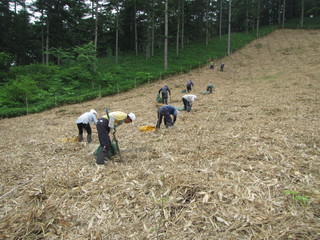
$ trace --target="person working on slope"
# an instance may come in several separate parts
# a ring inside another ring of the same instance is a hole
[[[194,85],[192,81],[191,80],[187,82],[186,87],[188,93],[190,93],[192,89],[193,86],[194,88]]]
[[[210,69],[214,69],[214,62],[212,61],[210,61]]]
[[[192,105],[195,100],[197,97],[196,95],[188,94],[187,94],[183,96],[182,99],[184,106],[184,110],[186,110],[188,112],[192,111],[191,110]]]
[[[81,142],[83,141],[83,129],[85,129],[87,133],[87,142],[90,143],[91,143],[92,139],[92,133],[90,125],[90,123],[94,122],[94,124],[97,124],[97,120],[96,115],[97,117],[97,112],[93,109],[91,109],[90,112],[83,113],[81,116],[80,115],[76,121],[79,133],[78,137],[78,141]]]
[[[225,64],[223,63],[221,63],[220,67],[220,71],[222,71],[223,73],[224,69]]]
[[[174,107],[170,105],[166,105],[159,108],[158,107],[157,114],[158,119],[157,121],[156,128],[159,129],[162,121],[162,118],[164,118],[164,124],[166,127],[167,128],[170,126],[174,126],[174,124],[176,120],[178,114],[178,110]],[[173,115],[173,122],[171,116],[169,115]]]
[[[167,85],[163,86],[163,87],[159,89],[158,93],[160,94],[161,91],[162,99],[162,103],[164,104],[168,104],[167,100],[168,98],[168,92],[171,96],[171,93],[169,87]]]
[[[213,84],[208,84],[206,90],[207,92],[212,93],[214,86]]]
[[[110,130],[114,133],[116,132],[115,128],[119,126],[124,123],[130,123],[131,121],[132,125],[136,118],[134,114],[132,113],[127,114],[123,112],[118,111],[116,112],[112,112],[98,119],[96,126],[98,133],[99,140],[100,144],[100,148],[97,153],[97,156],[96,163],[100,165],[104,164],[104,161],[106,157],[112,157],[108,154],[111,149],[111,141],[109,135]]]

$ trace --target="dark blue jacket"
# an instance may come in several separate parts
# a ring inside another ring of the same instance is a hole
[[[171,94],[170,90],[168,86],[163,86],[165,87],[160,88],[159,93],[160,95],[160,92],[165,93],[169,92],[170,96]]]
[[[166,105],[162,107],[166,107],[171,115],[176,116],[177,116],[178,112],[176,108],[170,105]]]

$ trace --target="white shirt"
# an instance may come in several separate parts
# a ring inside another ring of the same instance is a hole
[[[94,122],[95,125],[97,123],[97,119],[95,114],[88,112],[87,112],[83,114],[79,117],[78,118],[76,121],[76,125],[77,124],[81,123],[86,124]]]
[[[197,95],[187,94],[182,97],[191,103],[194,102],[197,97],[195,96]]]

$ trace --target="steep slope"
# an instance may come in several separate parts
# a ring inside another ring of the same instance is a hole
[[[79,104],[65,106],[42,113],[11,119],[0,119],[2,138],[0,145],[1,174],[0,239],[229,239],[319,239],[320,161],[320,98],[320,30],[278,30],[269,35],[255,41],[230,56],[220,60],[225,63],[225,72],[207,67],[143,86],[128,92]],[[102,116],[107,106],[112,111],[135,112],[137,119],[135,125],[126,124],[119,127],[117,134],[125,163],[119,163],[117,156],[103,167],[96,167],[92,153],[98,145],[97,134],[93,125],[93,144],[66,142],[61,140],[78,135],[75,120],[82,113],[93,108]],[[172,89],[171,106],[182,106],[181,91],[190,78],[195,84],[194,93],[198,97],[191,112],[180,112],[175,127],[154,132],[139,132],[139,125],[155,125],[157,104],[155,100],[157,91],[166,83]],[[216,86],[212,95],[201,95],[209,82]]]

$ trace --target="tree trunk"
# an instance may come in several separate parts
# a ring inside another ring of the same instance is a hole
[[[257,19],[256,34],[257,39],[259,36],[259,28],[260,14],[260,0],[258,0],[257,15]]]
[[[146,41],[145,52],[145,56],[146,60],[150,58],[150,54],[151,38],[152,38],[151,35],[152,19],[151,11],[152,11],[151,6],[148,6],[150,7],[146,9],[147,21],[147,25],[146,23],[147,28],[146,32]]]
[[[182,5],[181,9],[182,7],[182,11],[181,15],[182,13],[181,20],[181,47],[183,50],[184,46],[184,21],[185,23],[184,16],[184,1],[186,0],[182,0]]]
[[[206,6],[207,4],[206,9],[205,17],[206,21],[206,38],[205,45],[208,46],[209,38],[209,0],[206,0]]]
[[[248,34],[249,24],[249,7],[248,0],[246,0],[246,34]]]
[[[98,35],[98,0],[94,0],[96,1],[95,12],[95,33],[94,41],[95,53],[96,51],[95,55],[97,53],[97,49]],[[93,71],[96,72],[96,63],[94,63],[93,66],[94,67]]]
[[[281,22],[281,0],[278,0],[278,17],[277,21],[278,19],[278,24],[282,23]]]
[[[222,6],[223,0],[220,0],[220,5],[219,20],[219,38],[221,41],[222,32],[222,28],[221,30],[222,26]]]
[[[155,26],[154,21],[154,17],[155,13],[154,12],[155,0],[153,0],[152,3],[152,23],[151,32],[152,30],[151,36],[152,34],[151,39],[151,56],[154,56],[154,28]]]
[[[300,27],[303,28],[304,26],[304,0],[301,0],[301,12]]]
[[[230,51],[231,47],[230,45],[231,43],[230,44],[231,36],[231,12],[232,0],[230,0],[229,3],[229,11],[228,26],[228,45],[227,43],[228,47],[227,54],[229,57],[231,54],[231,49]]]
[[[168,69],[168,0],[165,0],[165,31],[164,48],[164,70],[167,71]]]
[[[179,44],[180,28],[180,10],[181,12],[180,4],[180,0],[178,3],[177,19],[177,25],[176,40],[176,56],[180,55],[179,54]]]
[[[46,59],[45,61],[46,65],[49,65],[49,16],[47,16],[46,32],[46,48],[45,59]]]
[[[115,49],[116,47],[115,51],[116,59],[116,64],[118,64],[118,57],[119,49],[118,45],[119,41],[119,1],[115,2],[117,3],[116,10],[117,8],[116,19],[116,46]]]
[[[41,50],[42,60],[42,64],[45,64],[45,41],[44,26],[45,28],[44,24],[44,20],[43,20],[41,22]],[[43,9],[42,11],[41,9],[41,13],[42,19],[45,19],[44,18]]]
[[[135,39],[135,48],[136,56],[138,56],[138,40],[137,25],[137,18],[136,13],[137,15],[136,4],[136,0],[134,0],[134,23]]]
[[[282,19],[282,28],[284,28],[285,16],[285,7],[286,3],[285,0],[283,0],[283,6]]]

